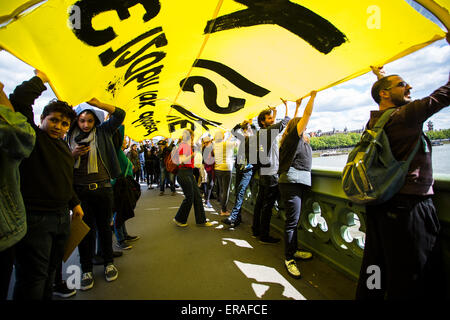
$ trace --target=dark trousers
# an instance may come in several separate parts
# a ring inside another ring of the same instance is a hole
[[[445,293],[444,288],[445,281],[443,276],[439,242],[438,238],[440,226],[436,211],[431,198],[412,195],[403,195],[397,194],[394,198],[381,205],[366,207],[366,236],[364,253],[356,295],[357,299],[425,299],[435,298],[442,299]],[[374,283],[374,272],[369,266],[378,266],[380,273],[380,288],[374,288],[370,289],[368,283]]]
[[[272,215],[272,210],[273,206],[279,195],[278,185],[272,186],[267,186],[260,183],[255,206],[254,209],[253,221],[252,228],[253,234],[265,237],[269,236],[270,224],[271,219]]]
[[[137,169],[134,173],[133,171],[133,176],[136,182],[138,183],[140,182],[141,174],[141,169]]]
[[[83,272],[92,272],[93,266],[92,260],[95,254],[96,232],[97,230],[105,267],[108,263],[113,263],[112,232],[110,225],[112,216],[113,194],[113,190],[111,187],[99,188],[95,190],[80,189],[76,187],[76,191],[81,201],[81,205],[84,212],[83,220],[91,229],[85,237],[80,243],[78,247],[80,256],[80,263]]]
[[[294,254],[298,249],[298,223],[300,218],[301,210],[302,199],[304,191],[307,187],[299,183],[279,183],[279,189],[281,196],[281,200],[284,205],[286,216],[284,236],[285,244],[285,259],[290,260],[294,259]]]
[[[192,206],[194,206],[195,218],[197,224],[202,224],[206,222],[206,218],[201,196],[200,190],[194,178],[192,169],[188,168],[180,168],[178,171],[178,181],[183,191],[185,197],[181,204],[175,217],[176,220],[181,223],[186,223]]]
[[[254,170],[241,171],[243,170],[237,170],[236,173],[235,191],[236,197],[235,204],[230,214],[230,220],[235,221],[241,221],[241,210],[247,188],[250,183],[253,176]]]
[[[14,258],[15,246],[12,246],[0,252],[0,301],[6,300],[8,295],[10,281],[14,262]]]
[[[215,176],[217,180],[217,183],[219,187],[221,210],[224,212],[227,211],[227,203],[228,205],[230,187],[232,174],[231,171],[227,171],[215,170]]]
[[[146,175],[146,181],[148,186],[152,185],[153,184],[158,184],[159,180],[159,164],[157,171],[156,169],[153,164],[153,163],[149,162],[151,163],[146,163],[145,168],[146,168],[145,173],[146,171],[145,177]]]
[[[70,219],[69,210],[67,209],[57,213],[47,213],[27,212],[27,233],[23,239],[17,243],[15,250],[16,250],[15,275],[16,279],[13,296],[15,300],[51,300],[52,296],[52,289],[56,271],[62,260],[66,241],[69,235],[70,229]]]

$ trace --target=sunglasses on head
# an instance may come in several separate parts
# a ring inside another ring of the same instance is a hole
[[[406,87],[408,84],[404,81],[402,81],[397,84],[392,86],[385,89],[383,90],[389,90],[395,87]]]

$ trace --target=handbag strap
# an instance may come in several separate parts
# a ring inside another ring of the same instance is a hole
[[[124,178],[125,177],[130,167],[131,162],[127,157],[127,168],[123,174]]]

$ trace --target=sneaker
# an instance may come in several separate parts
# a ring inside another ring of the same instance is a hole
[[[240,223],[240,221],[238,220],[235,221],[229,218],[229,217],[224,219],[223,218],[222,222],[228,225],[233,228],[238,226]]]
[[[105,268],[105,275],[106,281],[110,282],[116,280],[118,276],[118,271],[116,267],[111,263],[109,263]]]
[[[258,238],[259,236],[259,232],[252,231],[252,238]]]
[[[148,190],[154,189],[150,184],[148,187]]]
[[[221,211],[220,214],[220,216],[230,216],[230,212],[226,211],[225,212]]]
[[[126,243],[128,242],[124,241],[121,241],[123,242],[116,243],[116,245],[119,249],[124,250],[128,250],[132,248],[132,246]]]
[[[206,202],[205,205],[206,208],[212,208],[212,204],[211,206],[210,202]]]
[[[139,240],[141,238],[138,236],[133,236],[127,235],[125,238],[125,240],[131,242]]]
[[[58,296],[64,298],[68,298],[76,294],[76,290],[74,289],[69,289],[67,286],[67,285],[66,281],[63,280],[62,282],[58,284],[53,286],[53,295]]]
[[[301,276],[300,270],[298,268],[296,263],[294,259],[290,260],[289,261],[285,260],[285,265],[288,272],[290,276],[291,276],[294,278],[299,279]]]
[[[197,226],[208,227],[214,226],[213,225],[211,222],[207,221],[205,223],[197,224]]]
[[[164,195],[164,191],[161,191],[159,195],[162,196]]]
[[[183,223],[179,222],[174,218],[173,217],[173,221],[177,226],[182,227],[187,227],[188,225],[187,223]]]
[[[297,250],[294,254],[294,258],[296,259],[300,259],[305,260],[312,258],[312,253],[310,252],[305,251],[301,251]]]
[[[86,272],[82,274],[82,277],[80,289],[83,291],[88,290],[92,288],[94,283],[93,274],[92,272]]]
[[[269,236],[264,236],[266,237],[261,237],[259,241],[260,243],[267,244],[274,244],[280,242],[281,239],[279,238],[277,238]]]
[[[175,196],[176,195],[176,191],[173,191],[171,194],[171,196]]]

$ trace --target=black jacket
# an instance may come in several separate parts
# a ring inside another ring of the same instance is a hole
[[[31,211],[46,212],[52,212],[59,211],[67,207],[71,209],[81,202],[78,198],[73,189],[73,172],[74,160],[67,144],[61,139],[56,139],[52,138],[44,131],[39,128],[34,122],[34,115],[32,106],[34,102],[46,88],[39,77],[35,77],[24,82],[16,88],[9,98],[16,111],[23,114],[36,132],[36,144],[29,158],[24,159],[20,166],[20,178],[21,190],[27,212]]]

